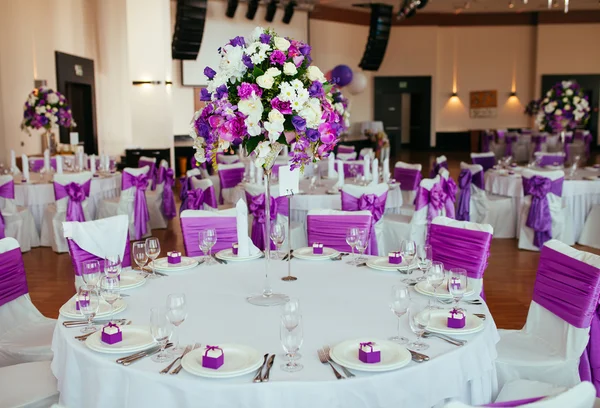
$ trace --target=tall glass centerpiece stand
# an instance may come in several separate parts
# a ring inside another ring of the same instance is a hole
[[[287,230],[288,252],[287,258],[288,270],[288,275],[281,278],[284,281],[293,281],[297,280],[297,277],[291,275],[291,261],[292,257],[291,238],[291,201],[293,196],[293,192],[288,189],[288,193],[287,197],[288,203],[288,223]]]
[[[276,142],[271,144],[272,149],[265,159],[264,170],[265,168],[265,276],[262,293],[247,297],[247,301],[251,304],[259,306],[277,306],[285,303],[290,299],[287,295],[279,293],[274,293],[271,286],[269,278],[271,242],[270,235],[271,224],[270,209],[271,198],[270,193],[270,189],[272,172],[272,168],[279,153],[283,148],[282,144]]]

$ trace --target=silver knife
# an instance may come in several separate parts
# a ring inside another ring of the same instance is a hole
[[[157,349],[160,349],[160,346],[154,346],[144,350],[135,353],[128,356],[122,357],[116,360],[117,363],[120,364],[124,361],[137,357],[144,354],[145,353],[153,351]]]
[[[418,362],[430,361],[430,357],[426,355],[410,350],[408,350],[411,354],[413,361]]]
[[[147,357],[155,354],[160,352],[162,350],[159,348],[156,350],[154,350],[150,352],[147,352],[137,357],[124,361],[121,363],[123,366],[127,366],[145,357]],[[174,344],[170,343],[164,348],[166,349],[170,348]]]
[[[75,327],[84,326],[88,324],[88,322],[86,321],[65,321],[61,323],[63,324],[63,326],[68,328]],[[93,319],[92,324],[96,325],[105,324],[109,323],[110,320],[94,320]],[[114,319],[113,321],[116,323],[121,323],[126,321],[128,319]]]
[[[263,363],[258,370],[254,378],[253,377],[253,382],[258,383],[258,382],[262,382],[262,372],[267,362],[267,360],[269,355],[267,352],[264,356],[264,360]]]
[[[262,382],[268,382],[269,380],[270,371],[273,365],[275,357],[274,353],[273,355],[271,355],[267,363],[266,372],[262,380]]]

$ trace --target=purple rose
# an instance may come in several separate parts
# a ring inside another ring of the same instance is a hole
[[[208,124],[209,124],[211,128],[215,129],[221,126],[225,121],[225,120],[222,116],[218,115],[213,115],[208,118]]]
[[[288,101],[282,101],[278,98],[277,97],[272,99],[271,104],[272,108],[277,110],[281,112],[283,114],[291,114],[292,112],[291,103]]]
[[[240,36],[238,36],[230,40],[229,44],[235,47],[239,46],[243,47],[246,45],[244,37]]]
[[[217,99],[221,99],[228,96],[228,90],[226,86],[226,85],[223,84],[218,87],[215,92],[216,93],[216,97]]]
[[[315,129],[312,129],[308,128],[307,130],[306,128],[306,136],[310,142],[317,142],[319,139],[319,135],[320,137],[319,131]]]
[[[211,68],[207,66],[204,70],[204,75],[210,80],[212,80],[216,74],[216,71],[215,71]]]
[[[274,64],[282,65],[284,64],[286,60],[286,56],[283,52],[279,50],[274,50],[276,51],[273,51],[270,57],[270,61]]]
[[[306,129],[306,121],[305,119],[297,115],[292,117],[292,123],[297,132],[300,133],[304,132]]]
[[[310,86],[308,90],[309,92],[310,97],[320,97],[324,95],[322,84],[322,83],[318,81],[314,81]]]
[[[251,59],[248,55],[244,54],[242,57],[242,61],[245,66],[249,69],[253,69],[254,68],[254,64],[253,64]]]
[[[237,116],[236,117],[224,123],[221,129],[226,131],[221,133],[221,136],[223,139],[231,142],[236,139],[241,139],[246,133],[246,128],[243,117]]]
[[[319,126],[318,133],[319,131],[321,141],[326,144],[330,144],[335,142],[337,136],[334,129],[333,128],[330,123],[323,123]]]
[[[254,90],[252,84],[244,82],[245,83],[243,83],[237,87],[238,95],[240,99],[247,99],[251,97]]]
[[[210,92],[209,92],[207,88],[202,88],[200,92],[200,101],[210,101],[212,96]]]
[[[269,44],[271,39],[271,36],[268,34],[265,33],[261,34],[259,38],[260,38],[260,42],[263,44]]]

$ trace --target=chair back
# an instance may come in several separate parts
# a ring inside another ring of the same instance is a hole
[[[185,176],[180,177],[180,200],[183,202],[187,196],[187,191],[192,188],[191,185],[191,178],[194,177],[200,179],[204,178],[202,175],[200,168],[194,168],[187,171]]]
[[[345,161],[341,161],[343,164],[344,177],[350,177],[361,176],[365,174],[365,166],[364,168],[365,162],[362,160],[347,160]],[[338,163],[340,163],[339,160],[335,162],[335,170],[340,172]]]
[[[255,246],[264,251],[267,241],[271,243],[271,249],[276,249],[275,245],[270,239],[266,237],[265,198],[265,187],[260,184],[249,183],[245,185],[245,195],[248,208],[248,212],[252,219],[251,238]],[[270,217],[271,221],[276,220],[283,223],[287,226],[289,214],[289,207],[288,198],[284,196],[279,197],[277,192],[271,195],[270,210]]]
[[[348,152],[346,153],[338,152],[336,156],[337,159],[339,160],[346,161],[353,160],[357,160],[357,153],[355,152]]]
[[[8,212],[16,212],[16,205],[14,200],[15,198],[14,180],[12,175],[0,175],[0,210],[5,210]],[[2,218],[1,211],[0,213],[0,223]],[[0,238],[3,238],[3,235],[0,235]],[[3,229],[0,232],[2,234]]]
[[[122,175],[122,189],[120,201],[120,206],[124,212],[133,215],[133,224],[132,233],[135,240],[139,240],[148,233],[149,215],[145,193],[151,181],[148,175],[150,168],[146,166],[138,169],[132,168],[125,168]],[[133,206],[129,206],[132,202]]]
[[[171,170],[171,174],[170,177],[173,178],[174,174],[170,168],[168,162],[164,159],[160,161],[157,172],[156,181],[156,185],[154,190],[156,190],[158,194],[162,193],[165,185],[165,181],[168,176],[169,170]]]
[[[351,248],[346,241],[346,230],[351,227],[365,228],[370,229],[372,222],[372,216],[370,211],[348,211],[326,210],[309,210],[307,217],[307,229],[308,245],[311,246],[315,242],[323,243],[325,247],[329,247],[339,251],[350,252]]]
[[[212,250],[213,253],[232,247],[232,244],[237,242],[236,209],[227,209],[229,210],[219,211],[187,210],[183,211],[180,215],[181,230],[182,230],[186,255],[190,257],[200,256],[204,255],[199,246],[199,232],[208,228],[215,228],[217,235],[217,241]]]
[[[439,172],[440,168],[444,168],[448,169],[448,164],[447,159],[445,155],[443,155],[438,157],[433,161],[432,166],[430,173],[430,178],[434,178]]]
[[[84,209],[87,205],[87,200],[90,194],[92,175],[91,171],[72,174],[55,174],[53,182],[55,200],[57,212],[66,212],[66,221],[85,221]]]
[[[476,164],[470,165],[461,161],[460,165],[461,169],[458,180],[459,194],[456,213],[456,219],[462,221],[470,221],[474,200],[478,200],[485,199],[486,195],[484,187],[484,171],[482,165]]]
[[[484,172],[493,167],[496,163],[495,156],[493,152],[486,152],[484,153],[471,153],[470,156],[473,164],[477,164],[483,167]]]
[[[157,180],[157,194],[162,194],[161,211],[165,218],[170,220],[176,216],[176,208],[173,189],[175,181],[174,176],[174,171],[168,166],[168,162],[166,160],[162,160],[160,164]]]
[[[337,150],[337,151],[338,156],[340,153],[345,154],[350,153],[354,153],[355,151],[355,146],[347,145],[343,145],[339,144]]]
[[[219,203],[222,204],[224,203],[222,194],[224,189],[235,188],[243,179],[245,171],[245,165],[242,163],[234,163],[236,164],[222,165],[218,167],[218,173],[220,184],[220,190]]]
[[[226,154],[222,152],[217,152],[216,156],[217,164],[226,164],[226,165],[238,163],[240,162],[240,158],[237,154],[231,155],[233,154]]]
[[[444,203],[446,216],[450,218],[455,219],[455,206],[457,191],[457,185],[451,177],[449,171],[445,168],[441,168],[439,172],[440,176],[440,184],[445,194],[445,198]]]
[[[560,166],[564,165],[566,156],[564,152],[549,153],[539,152],[535,152],[535,156],[537,164],[542,167],[545,166]]]
[[[28,289],[25,271],[21,251],[19,244],[14,238],[9,237],[0,239],[0,309],[6,304],[28,293]]]
[[[150,157],[140,156],[138,163],[138,168],[142,168],[146,166],[149,166],[148,177],[150,178],[151,182],[150,186],[153,191],[156,187],[156,180],[157,174],[156,163],[157,159],[154,157]]]
[[[422,176],[421,172],[422,170],[422,164],[411,164],[399,161],[395,163],[394,170],[394,179],[400,183],[400,187],[401,191],[414,191],[418,189]],[[414,201],[414,196],[412,200],[403,200],[410,204]]]
[[[374,148],[364,148],[362,149],[361,149],[358,156],[358,160],[362,160],[367,156],[374,160],[375,156],[375,153],[373,149]]]
[[[44,158],[42,157],[32,157],[28,159],[30,171],[34,172],[38,172],[42,170],[44,166]],[[50,160],[50,165],[55,171],[56,169],[56,158],[52,157]]]
[[[210,179],[204,179],[200,180],[195,178],[191,178],[192,189],[187,191],[187,195],[181,205],[180,212],[186,210],[214,210],[218,209],[217,199],[214,186]]]
[[[544,133],[541,133],[537,134],[533,134],[531,137],[531,142],[534,146],[533,150],[534,154],[538,152],[542,152],[544,149],[546,143],[547,137],[548,136]]]

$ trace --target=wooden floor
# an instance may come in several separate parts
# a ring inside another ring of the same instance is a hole
[[[520,328],[524,323],[531,297],[540,253],[518,250],[516,239],[495,239],[492,243],[489,263],[484,280],[487,299],[498,328]],[[59,308],[75,293],[72,265],[69,254],[56,254],[49,248],[36,248],[23,255],[30,293],[34,303],[45,316],[57,317]],[[152,234],[160,239],[162,248],[184,251],[178,217],[171,221],[167,230],[154,230]],[[423,164],[424,174],[428,174],[430,161],[436,155],[432,153],[414,152],[406,152],[398,158],[404,161]],[[460,160],[469,161],[468,154],[457,154],[447,154],[451,176],[456,180],[459,173]],[[600,250],[584,247],[579,248],[600,254]]]

